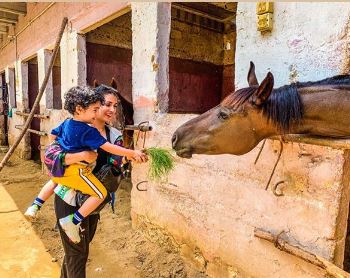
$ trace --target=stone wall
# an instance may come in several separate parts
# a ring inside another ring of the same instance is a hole
[[[222,65],[224,58],[224,38],[223,34],[183,22],[178,21],[173,19],[171,23],[170,44],[170,56],[173,57],[195,61],[212,63],[218,65]]]
[[[312,81],[338,74],[349,72],[349,25],[350,3],[274,3],[273,28],[272,33],[261,34],[256,28],[256,3],[239,3],[237,13],[237,37],[236,60],[236,86],[239,88],[247,86],[246,78],[250,60],[255,63],[258,80],[262,80],[270,70],[275,76],[275,86],[281,86],[292,81]]]
[[[97,44],[108,45],[117,47],[121,48],[132,49],[131,18],[131,12],[129,12],[107,23],[92,31],[87,33],[86,37],[86,41]]]

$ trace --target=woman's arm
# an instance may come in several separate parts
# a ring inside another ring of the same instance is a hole
[[[65,161],[64,161],[66,165],[69,165],[80,162],[81,161],[85,161],[89,163],[96,161],[98,155],[97,152],[91,151],[81,151],[83,152],[75,153],[67,153],[65,156]]]
[[[53,134],[49,134],[48,137],[50,142],[53,142],[57,137],[57,136]]]

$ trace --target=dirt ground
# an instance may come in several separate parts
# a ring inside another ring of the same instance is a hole
[[[126,180],[121,185],[117,193],[116,211],[114,215],[108,205],[101,212],[101,219],[94,239],[91,244],[90,256],[87,266],[87,277],[145,277],[149,278],[158,277],[177,277],[181,278],[188,277],[203,278],[208,276],[196,270],[177,253],[168,246],[160,246],[156,243],[151,242],[141,231],[131,229],[130,200],[131,182]],[[0,183],[4,186],[15,202],[22,213],[32,201],[42,186],[48,179],[46,175],[42,173],[41,165],[31,161],[26,161],[13,156],[0,173]],[[63,256],[63,250],[61,246],[59,234],[54,228],[55,222],[53,203],[52,197],[44,206],[38,219],[32,225],[45,246],[47,252],[61,264]],[[1,159],[4,154],[0,154]]]

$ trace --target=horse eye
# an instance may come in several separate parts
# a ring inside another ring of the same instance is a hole
[[[223,120],[225,120],[229,118],[229,114],[225,113],[227,112],[220,111],[218,115],[219,118]]]

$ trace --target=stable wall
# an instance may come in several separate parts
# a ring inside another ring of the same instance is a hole
[[[268,141],[257,164],[253,165],[260,146],[244,156],[223,155],[217,156],[196,155],[189,160],[176,157],[176,167],[167,181],[156,183],[150,181],[143,166],[135,165],[133,169],[133,182],[148,181],[140,186],[146,187],[148,191],[137,191],[134,186],[132,193],[132,219],[135,226],[143,228],[150,238],[161,244],[171,244],[187,257],[192,259],[193,263],[212,277],[294,277],[324,277],[325,273],[315,266],[275,248],[273,244],[254,237],[254,228],[262,228],[276,235],[283,231],[281,237],[307,251],[319,255],[342,267],[349,200],[349,152],[325,147],[295,143],[284,144],[284,151],[269,188],[279,181],[287,181],[282,187],[285,196],[277,197],[269,190],[264,190],[278,155],[279,142]],[[340,42],[336,40],[332,44],[306,48],[299,55],[307,60],[309,65],[301,58],[293,59],[285,53],[285,38],[294,38],[303,30],[310,35],[309,41],[326,42],[342,32],[347,24],[345,14],[350,14],[349,4],[333,3],[328,5],[319,3],[313,7],[308,3],[275,3],[275,33],[262,37],[256,30],[256,3],[239,3],[237,17],[236,86],[246,86],[246,77],[250,60],[255,61],[260,82],[268,67],[273,70],[277,84],[289,83],[289,63],[294,63],[300,77],[310,78],[325,77],[330,73],[342,71],[341,59],[334,56],[334,45],[344,45],[345,41]],[[154,130],[148,135],[146,147],[157,146],[171,148],[170,138],[177,127],[196,115],[172,115],[160,113],[155,109],[153,114],[148,111],[135,107],[138,120],[150,120]],[[319,15],[328,15],[333,18],[323,33],[310,31],[325,18]],[[316,72],[309,60],[314,52],[316,56],[330,62],[318,67]],[[132,92],[142,96],[157,96],[157,85],[145,93],[138,89]],[[151,68],[151,60],[139,60],[138,68]],[[133,83],[142,84],[141,78],[133,74]],[[282,25],[286,36],[277,31]],[[260,48],[261,42],[270,47]],[[139,12],[141,18],[147,16]]]
[[[38,18],[29,25],[17,38],[17,47],[15,47],[15,42],[11,41],[6,47],[0,50],[0,71],[6,67],[15,68],[16,80],[16,97],[17,107],[12,109],[12,118],[9,119],[9,144],[12,145],[20,133],[20,130],[15,128],[16,125],[23,125],[25,118],[15,114],[16,111],[27,112],[28,106],[28,70],[27,62],[30,58],[43,52],[48,53],[47,49],[52,49],[60,28],[63,17],[68,17],[68,24],[62,38],[60,47],[61,67],[61,74],[60,79],[58,69],[54,69],[54,79],[50,78],[47,90],[40,104],[40,112],[50,114],[50,119],[41,120],[41,130],[48,132],[68,115],[61,109],[47,109],[46,96],[48,92],[57,94],[61,91],[61,97],[63,100],[63,94],[71,87],[75,85],[86,85],[86,45],[83,33],[98,27],[118,16],[128,9],[128,3],[124,2],[84,3],[59,3],[54,4]],[[51,4],[48,3],[27,3],[27,14],[24,16],[19,16],[19,20],[16,26],[17,33],[24,28],[29,22]],[[16,150],[17,154],[23,158],[29,159],[31,151],[28,134],[27,133]],[[46,137],[41,137],[40,144],[45,146],[48,142]],[[39,68],[45,68],[40,63],[45,63],[47,67],[48,59],[39,61]],[[61,86],[61,90],[56,87]]]
[[[311,81],[318,80],[338,74],[349,73],[350,66],[349,61],[349,27],[350,3],[343,2],[333,3],[286,3],[276,2],[274,6],[273,21],[273,29],[271,33],[261,34],[256,27],[256,3],[239,3],[237,13],[237,35],[236,58],[236,88],[247,87],[247,74],[249,67],[249,60],[255,63],[258,81],[261,82],[269,70],[275,76],[275,88],[294,81]]]

